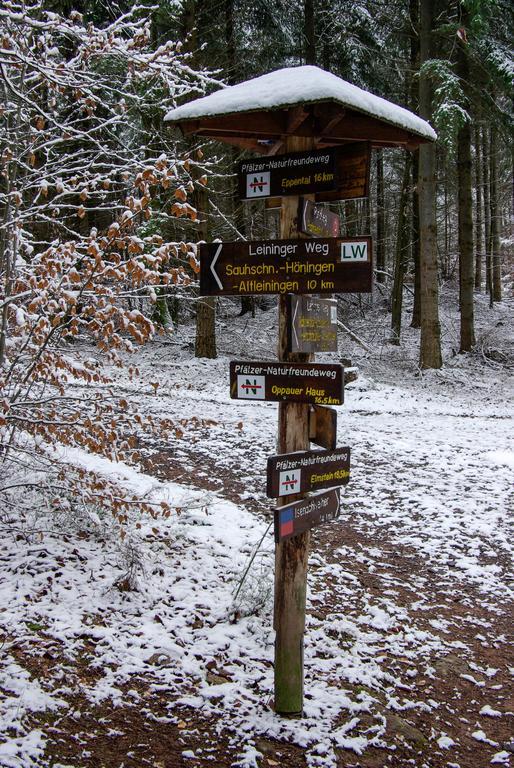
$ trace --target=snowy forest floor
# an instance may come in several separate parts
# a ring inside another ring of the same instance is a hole
[[[459,330],[453,291],[443,291],[444,369],[420,374],[417,367],[418,331],[405,327],[400,348],[387,343],[389,317],[380,303],[364,311],[344,303],[342,319],[369,346],[369,353],[341,333],[339,355],[316,356],[329,362],[350,357],[360,376],[345,389],[345,405],[338,409],[338,444],[352,447],[351,481],[343,493],[343,512],[338,521],[313,531],[309,570],[305,663],[305,717],[286,721],[273,714],[273,535],[269,529],[236,600],[234,596],[246,566],[272,520],[272,501],[265,497],[265,459],[275,453],[276,404],[229,400],[228,359],[274,359],[277,311],[218,319],[218,360],[194,360],[190,325],[138,352],[139,383],[116,371],[116,390],[137,400],[145,413],[170,417],[178,427],[173,442],[142,444],[144,462],[137,470],[68,449],[60,460],[97,470],[149,498],[169,500],[178,513],[168,519],[143,519],[134,511],[121,547],[111,521],[86,510],[81,520],[54,519],[38,506],[15,523],[2,524],[0,635],[0,765],[12,768],[173,768],[180,766],[272,766],[478,768],[513,763],[512,536],[508,518],[514,508],[512,492],[513,444],[512,379],[514,356],[512,298],[489,310],[483,297],[477,298],[478,351],[454,356]]]

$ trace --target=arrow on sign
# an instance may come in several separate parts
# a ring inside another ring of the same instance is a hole
[[[210,269],[217,283],[220,290],[223,290],[223,285],[219,278],[219,277],[214,268],[214,267],[223,247],[223,243],[220,243],[217,249],[213,259],[211,263]]]

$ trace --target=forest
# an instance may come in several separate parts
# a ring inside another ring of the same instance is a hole
[[[0,766],[7,768],[139,768],[177,765],[479,768],[513,759],[509,632],[512,486],[512,322],[514,270],[513,5],[507,0],[203,0],[2,0],[0,11],[0,521],[2,536],[0,590]],[[281,237],[280,209],[261,200],[242,200],[237,165],[255,159],[255,146],[217,141],[184,131],[164,118],[179,106],[275,70],[316,67],[427,120],[438,138],[415,146],[371,148],[367,195],[322,203],[343,238],[369,238],[373,252],[371,292],[334,295],[338,343],[321,361],[345,366],[345,402],[339,414],[338,444],[352,446],[352,472],[340,523],[313,531],[309,563],[303,720],[280,720],[273,711],[273,503],[265,495],[267,458],[277,450],[275,404],[233,402],[229,396],[229,361],[275,359],[279,326],[276,295],[204,296],[200,289],[200,244],[274,240]]]

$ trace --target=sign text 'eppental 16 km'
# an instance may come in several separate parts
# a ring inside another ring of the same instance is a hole
[[[340,513],[340,488],[333,488],[329,490],[276,509],[274,521],[275,525],[275,542],[279,542],[305,532],[318,525],[329,522],[337,518]]]
[[[371,237],[364,236],[357,238],[321,238],[317,239],[260,241],[200,244],[200,295],[221,295],[298,294],[357,293],[371,291],[372,266]]]
[[[343,447],[328,451],[306,451],[273,456],[268,458],[267,467],[267,496],[276,498],[294,494],[316,491],[340,485],[345,485],[349,482],[350,474],[350,447]]]
[[[234,399],[272,401],[276,402],[289,401],[329,405],[339,405],[343,404],[344,371],[343,366],[336,364],[290,363],[276,362],[256,362],[230,361],[230,396]]]
[[[239,191],[241,199],[265,198],[271,196],[296,195],[318,191],[333,190],[336,186],[336,166],[335,153],[333,149],[325,149],[268,158],[258,158],[241,162],[239,166]]]

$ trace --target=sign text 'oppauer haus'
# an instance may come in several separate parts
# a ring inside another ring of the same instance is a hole
[[[365,293],[371,291],[372,269],[371,237],[353,238],[324,238],[304,240],[244,241],[237,242],[200,244],[200,295],[232,295],[287,294]]]
[[[230,395],[232,399],[271,401],[277,402],[288,401],[311,403],[323,405],[339,405],[343,404],[344,368],[338,364],[290,363],[278,362],[260,362],[230,361]]]

